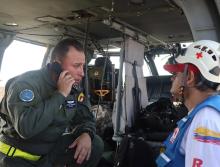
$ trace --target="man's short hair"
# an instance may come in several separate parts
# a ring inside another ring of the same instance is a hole
[[[72,38],[67,38],[62,40],[55,46],[55,47],[52,53],[51,58],[51,62],[54,62],[56,60],[62,60],[66,55],[69,50],[70,47],[74,47],[77,51],[82,52],[84,51],[82,44],[76,40]]]
[[[218,88],[220,84],[219,83],[215,83],[210,81],[205,78],[204,77],[200,72],[195,75],[196,83],[195,87],[199,90],[202,91],[206,91],[207,89],[211,89],[215,91],[217,91],[217,87]]]

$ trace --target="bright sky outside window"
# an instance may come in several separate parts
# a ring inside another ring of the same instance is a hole
[[[163,68],[164,64],[166,63],[168,59],[171,55],[167,54],[162,54],[160,55],[155,57],[154,61],[158,72],[160,76],[161,75],[171,75],[170,73]],[[181,43],[181,47],[183,48],[187,48],[192,42],[189,42],[185,43]]]
[[[1,82],[0,83],[1,86],[4,86],[8,79],[9,79],[15,76],[23,73],[27,71],[39,69],[41,68],[42,61],[47,48],[42,46],[32,44],[15,40],[11,43],[11,44],[6,50],[4,54],[0,75]]]
[[[157,70],[160,76],[161,75],[172,75],[162,67],[164,66],[162,65],[166,64],[167,60],[168,62],[168,58],[172,55],[166,54],[161,54],[160,56],[156,56],[154,60]]]

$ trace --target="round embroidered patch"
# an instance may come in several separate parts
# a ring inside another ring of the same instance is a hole
[[[20,92],[19,97],[23,102],[31,102],[34,98],[34,92],[33,91],[28,89],[25,89]]]

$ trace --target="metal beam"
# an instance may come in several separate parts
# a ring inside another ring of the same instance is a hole
[[[220,14],[220,0],[215,0],[216,5],[218,10],[219,16]]]
[[[127,23],[117,20],[106,19],[102,21],[102,23],[109,26],[114,29],[123,33],[128,36],[129,36],[140,43],[146,46],[148,46],[150,41],[152,40],[162,44],[166,46],[167,46],[167,43],[143,31],[138,29],[138,28],[132,26]]]
[[[216,41],[220,41],[220,30],[219,26],[220,22],[219,14],[215,7],[217,3],[215,5],[214,1],[206,0],[174,0],[183,10],[189,23],[193,36],[194,40],[198,40],[207,39]]]

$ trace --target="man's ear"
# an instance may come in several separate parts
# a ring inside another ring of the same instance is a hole
[[[187,85],[190,87],[194,86],[196,81],[196,77],[194,72],[190,71],[188,71],[187,80]]]

